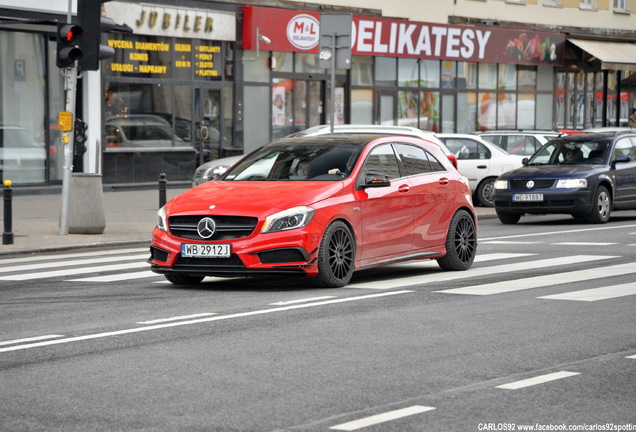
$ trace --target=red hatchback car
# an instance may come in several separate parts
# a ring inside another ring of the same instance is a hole
[[[477,245],[477,220],[472,203],[468,180],[454,168],[439,146],[424,139],[398,136],[356,135],[329,135],[325,136],[289,138],[271,143],[247,155],[217,179],[198,186],[173,199],[160,209],[151,247],[151,269],[176,284],[196,284],[206,276],[243,276],[276,275],[309,277],[318,287],[341,287],[347,284],[356,270],[402,261],[420,259],[436,259],[441,268],[447,270],[466,270],[473,264]]]

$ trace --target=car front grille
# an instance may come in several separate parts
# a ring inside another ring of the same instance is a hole
[[[537,189],[543,189],[550,188],[554,185],[555,181],[554,179],[543,179],[535,180],[529,179],[531,180],[511,180],[510,185],[511,189],[522,190],[529,189],[527,185],[529,181],[533,181],[534,183],[532,190]]]
[[[195,258],[185,257],[178,255],[173,268],[177,270],[182,267],[191,268],[218,269],[224,269],[228,270],[235,269],[245,269],[245,266],[237,255],[233,254],[228,258]]]
[[[210,241],[229,240],[247,237],[252,233],[257,224],[258,219],[254,217],[230,216],[217,216],[197,215],[195,216],[174,216],[169,218],[169,227],[171,234],[177,237],[193,240],[206,240]],[[214,220],[216,227],[214,234],[208,238],[202,238],[196,230],[200,220],[205,217],[209,217]]]
[[[525,202],[513,202],[509,201],[495,200],[495,207],[506,208],[528,208],[526,209],[535,208],[566,208],[574,206],[575,202],[574,200],[550,200],[538,202],[527,201]]]

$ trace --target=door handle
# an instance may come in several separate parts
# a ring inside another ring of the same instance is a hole
[[[449,183],[449,179],[447,178],[440,178],[439,180],[439,184],[444,185],[450,184]]]
[[[476,167],[479,169],[487,169],[487,166],[483,165],[480,165]]]
[[[399,185],[398,191],[403,193],[404,192],[408,192],[410,189],[411,188],[407,185],[401,185],[400,187]]]

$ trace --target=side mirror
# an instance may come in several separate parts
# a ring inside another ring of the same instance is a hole
[[[631,161],[631,160],[630,156],[626,155],[619,155],[612,161],[612,165],[614,165],[617,163],[627,163]]]
[[[387,187],[391,185],[390,177],[382,174],[369,173],[366,174],[362,188]]]
[[[524,166],[528,164],[529,159],[528,157],[524,157],[522,160],[522,165],[524,165]]]

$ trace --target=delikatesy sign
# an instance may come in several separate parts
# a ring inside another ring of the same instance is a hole
[[[354,16],[352,22],[352,55],[403,57],[460,61],[562,66],[566,38],[564,34],[505,28],[439,24],[378,17]],[[260,49],[270,51],[305,52],[317,53],[319,43],[320,13],[314,12],[254,6],[244,6],[243,49],[256,49],[256,29],[272,41],[266,45],[261,42]]]

